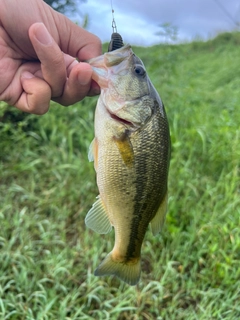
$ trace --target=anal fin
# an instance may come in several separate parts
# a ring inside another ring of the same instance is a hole
[[[87,215],[85,219],[85,223],[87,227],[100,234],[105,234],[109,233],[112,229],[112,225],[111,224],[104,205],[100,197],[101,196],[96,197],[98,198],[97,200],[87,214]]]

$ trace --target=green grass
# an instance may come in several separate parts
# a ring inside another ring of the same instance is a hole
[[[25,115],[14,110],[12,122],[2,116],[6,107],[1,105],[0,112],[0,221],[0,319],[22,320],[102,319],[135,320],[140,319],[189,320],[224,319],[235,320],[240,318],[240,120],[240,73],[239,69],[240,43],[239,33],[221,35],[207,43],[197,42],[175,46],[160,45],[149,48],[134,48],[135,52],[143,59],[152,80],[164,101],[170,123],[172,142],[172,155],[169,179],[169,210],[165,226],[161,235],[153,237],[150,231],[147,232],[142,251],[142,277],[137,287],[131,287],[112,277],[95,278],[93,271],[113,246],[114,233],[104,236],[96,234],[84,226],[84,218],[98,193],[93,166],[87,159],[88,147],[93,137],[93,117],[97,98],[87,98],[82,102],[68,108],[61,107],[53,103],[49,112],[43,116]]]

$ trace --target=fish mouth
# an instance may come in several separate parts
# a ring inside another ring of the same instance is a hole
[[[125,125],[131,126],[134,127],[134,124],[131,122],[125,119],[121,118],[118,116],[109,112],[110,116],[113,120],[117,121]]]
[[[130,121],[122,118],[117,115],[114,113],[113,113],[107,109],[107,111],[111,118],[112,119],[115,121],[116,121],[126,126],[135,127],[136,127],[136,125]]]

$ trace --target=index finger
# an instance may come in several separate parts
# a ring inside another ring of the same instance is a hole
[[[77,57],[80,61],[84,61],[100,55],[102,54],[102,45],[100,39],[95,35],[80,27],[72,22],[67,18],[59,13],[56,23],[60,40],[61,46],[62,51],[74,57]],[[66,28],[62,28],[63,22],[67,26]]]

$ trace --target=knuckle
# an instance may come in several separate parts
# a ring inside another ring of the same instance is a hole
[[[49,109],[49,105],[33,106],[29,105],[28,108],[29,113],[31,113],[37,115],[43,115],[47,113]]]
[[[95,35],[93,35],[93,41],[96,47],[97,47],[101,49],[102,45],[102,43],[99,37]]]

